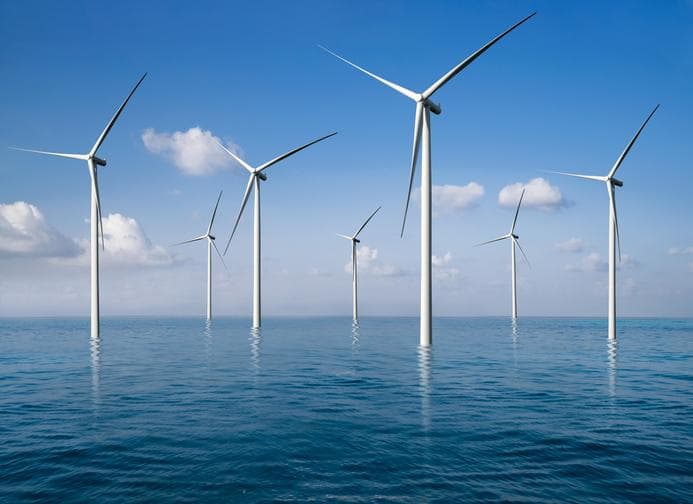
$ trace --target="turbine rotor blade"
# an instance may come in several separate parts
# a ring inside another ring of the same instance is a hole
[[[208,236],[211,232],[211,231],[215,217],[219,203],[223,193],[223,190],[221,190],[215,205],[211,219],[208,227],[207,234]]]
[[[484,242],[480,243],[475,245],[476,247],[488,244],[506,239],[510,237],[512,237],[508,235],[504,235],[497,238]]]
[[[513,242],[517,245],[521,252],[524,259],[528,266],[529,267],[531,268],[531,265],[522,247],[519,242],[520,241],[513,238]]]
[[[520,199],[519,200],[515,215],[513,221],[510,233],[512,235],[514,232],[519,212],[523,197],[525,193],[526,188],[523,188]]]
[[[90,160],[89,165],[89,171],[92,184],[92,191],[94,195],[96,201],[97,217],[98,220],[97,225],[97,241],[99,233],[101,237],[102,246],[102,250],[105,250],[105,244],[103,232],[102,216],[101,212],[100,199],[97,177],[96,169],[93,163]]]
[[[319,48],[341,60],[351,66],[403,95],[415,101],[419,101],[420,95],[410,90],[376,75],[344,58],[321,45],[318,45]]]
[[[238,225],[249,198],[250,192],[252,188],[254,180],[256,175],[254,173],[249,176],[249,179],[246,190],[244,194],[239,212],[237,217],[231,234],[225,247],[224,256],[227,252]]]
[[[195,242],[207,238],[206,234],[193,239],[184,241],[173,244],[170,246],[178,246],[184,244]]]
[[[142,82],[147,75],[146,71],[133,88],[127,97],[118,109],[107,125],[97,140],[89,153],[89,157],[93,157],[103,142],[115,123],[130,99]]]
[[[212,238],[207,237],[211,242],[221,261],[224,267],[227,271],[228,272],[229,271],[227,266],[220,251],[219,250],[216,245],[215,240],[211,239]]]
[[[336,234],[336,236],[341,237],[350,241],[353,240],[353,237],[348,236],[341,234]]]
[[[73,154],[61,153],[44,151],[29,149],[13,147],[9,147],[10,149],[15,150],[26,152],[37,153],[41,154],[74,159],[83,160],[87,160],[89,155]]]
[[[481,55],[493,45],[505,36],[535,15],[536,15],[536,11],[518,22],[496,37],[475,52],[449,71],[422,93],[422,96],[424,100],[428,99],[440,88],[465,68]]]
[[[354,239],[357,238],[360,233],[365,227],[368,223],[375,215],[381,208],[381,206],[379,206],[366,220],[361,226],[358,230],[353,236]]]
[[[659,104],[654,107],[654,108],[645,120],[634,136],[621,154],[612,168],[608,175],[609,179],[613,177],[620,166],[624,159],[647,124],[658,108]]]
[[[417,102],[415,114],[414,132],[414,136],[412,148],[412,158],[409,177],[409,183],[403,218],[400,237],[403,237],[408,211],[408,207],[410,202],[412,189],[415,175],[419,149],[421,138],[421,123],[423,118],[424,106],[422,102]]]
[[[231,151],[218,141],[214,140],[217,144],[238,163],[249,172],[251,173],[255,170],[250,165]]]
[[[613,185],[611,183],[607,183],[607,189],[609,196],[611,213],[609,218],[613,218],[615,226],[617,239],[619,262],[621,262],[621,251],[620,236],[620,232],[618,224],[617,213],[615,199],[615,194]]]
[[[561,175],[574,177],[604,182],[607,180],[607,177],[601,176],[596,176],[576,174],[563,172],[553,171],[547,172],[549,173],[559,174]]]
[[[333,136],[337,134],[337,132],[333,132],[333,133],[326,135],[301,146],[285,153],[259,166],[254,172],[258,173],[263,171],[271,166],[296,153],[308,147],[324,140]]]

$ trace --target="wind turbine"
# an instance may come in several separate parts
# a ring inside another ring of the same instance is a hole
[[[609,234],[609,249],[608,326],[608,335],[609,339],[615,339],[616,335],[616,247],[618,241],[618,256],[620,261],[621,257],[620,236],[619,232],[615,199],[615,186],[622,187],[624,183],[620,180],[615,178],[615,174],[621,165],[624,159],[647,124],[658,108],[658,103],[647,117],[633,137],[618,158],[608,174],[605,176],[596,176],[559,172],[552,172],[558,174],[603,182],[606,184],[610,205]]]
[[[532,13],[496,37],[453,68],[421,93],[417,93],[376,75],[353,63],[324,47],[319,47],[358,70],[416,102],[412,156],[408,189],[401,232],[401,237],[404,231],[420,144],[422,144],[421,201],[421,269],[420,346],[430,346],[432,339],[431,318],[432,314],[431,235],[431,157],[430,112],[439,115],[442,110],[440,105],[430,101],[433,94],[502,38],[536,14]]]
[[[98,242],[99,228],[101,232],[102,247],[105,247],[103,240],[103,231],[101,209],[98,182],[97,166],[106,166],[107,161],[96,156],[97,152],[132,96],[148,73],[145,73],[134,86],[127,97],[117,110],[102,132],[89,152],[85,154],[71,154],[15,148],[17,150],[86,161],[91,179],[91,214],[90,218],[91,232],[91,338],[98,338],[100,333],[99,296],[99,259]]]
[[[205,234],[192,239],[175,244],[174,246],[190,243],[207,239],[207,262],[207,320],[212,320],[212,248],[214,248],[219,256],[225,268],[226,268],[223,258],[215,243],[215,236],[211,234],[212,228],[217,210],[223,191],[220,192],[214,208],[207,230]]]
[[[254,189],[254,220],[253,283],[253,328],[259,328],[261,324],[261,244],[260,221],[260,181],[267,181],[267,175],[263,172],[271,166],[310,146],[337,134],[337,131],[312,141],[300,147],[294,149],[254,168],[220,143],[217,142],[220,147],[249,172],[248,184],[242,199],[242,203],[231,234],[225,248],[224,256],[227,252],[249,198],[251,189]]]
[[[517,319],[517,304],[516,281],[516,245],[520,250],[526,262],[529,266],[529,262],[526,255],[519,242],[519,236],[515,234],[515,229],[520,208],[525,191],[525,189],[523,189],[519,200],[514,218],[511,227],[510,232],[497,238],[478,244],[478,246],[500,241],[507,239],[511,239],[511,274],[512,302],[512,318]]]
[[[378,207],[366,220],[354,234],[353,236],[348,236],[340,234],[336,234],[338,236],[351,241],[352,249],[352,293],[353,315],[353,321],[358,322],[358,313],[357,274],[357,244],[360,243],[358,236],[368,223],[382,207]]]

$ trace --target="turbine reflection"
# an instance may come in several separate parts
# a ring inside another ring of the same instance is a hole
[[[421,396],[421,404],[422,426],[425,431],[429,430],[431,422],[431,400],[430,398],[432,389],[431,382],[431,367],[432,351],[430,346],[420,346],[418,348],[419,380],[419,385]]]

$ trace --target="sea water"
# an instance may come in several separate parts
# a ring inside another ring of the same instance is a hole
[[[418,318],[364,318],[357,327],[347,318],[267,318],[261,331],[250,331],[248,319],[221,318],[208,323],[201,319],[169,318],[104,318],[100,341],[89,340],[88,319],[0,319],[0,501],[101,502],[149,501],[306,502],[477,502],[500,501],[609,502],[684,502],[693,500],[693,320],[621,319],[617,342],[608,342],[604,319],[522,318],[515,325],[507,318],[435,318],[434,343],[430,349],[418,348]]]

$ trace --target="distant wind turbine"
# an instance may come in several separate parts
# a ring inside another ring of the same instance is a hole
[[[310,146],[337,134],[337,131],[312,141],[302,146],[287,152],[267,162],[256,167],[250,165],[224,146],[217,142],[220,147],[249,172],[248,184],[242,199],[242,203],[231,234],[225,248],[224,255],[227,252],[249,198],[251,189],[254,188],[254,242],[253,265],[254,274],[253,279],[253,327],[258,329],[261,325],[261,244],[260,221],[260,181],[267,181],[267,176],[264,170],[290,156]]]
[[[511,277],[512,299],[512,318],[517,319],[517,304],[516,281],[516,253],[515,246],[518,246],[526,262],[529,266],[529,262],[526,255],[519,242],[519,236],[515,234],[515,230],[520,208],[525,191],[525,189],[523,189],[519,200],[514,218],[511,227],[510,232],[497,238],[482,243],[477,246],[479,246],[508,239],[511,239]]]
[[[502,38],[536,14],[532,13],[496,37],[453,68],[421,93],[417,93],[376,75],[353,63],[324,47],[319,47],[358,70],[416,102],[412,156],[408,189],[401,231],[403,235],[410,200],[420,144],[422,145],[421,202],[421,269],[420,320],[420,345],[429,346],[432,341],[432,278],[431,274],[432,264],[431,233],[431,154],[430,131],[430,112],[441,114],[441,106],[431,101],[433,94]]]
[[[361,241],[357,238],[361,232],[369,222],[382,207],[378,207],[365,221],[357,231],[355,232],[353,236],[348,236],[340,234],[336,235],[351,241],[352,249],[352,294],[353,316],[353,321],[358,322],[358,301],[357,284],[358,280],[357,269],[357,245]]]
[[[91,338],[98,338],[100,333],[99,296],[99,260],[98,241],[99,229],[101,233],[102,245],[104,248],[102,218],[98,182],[97,166],[106,166],[107,161],[96,156],[97,152],[128,102],[147,74],[145,73],[139,80],[104,129],[89,152],[85,154],[71,154],[16,148],[12,149],[86,161],[91,179],[91,214],[90,218],[91,230]]]
[[[215,243],[215,236],[211,234],[213,225],[217,210],[223,191],[220,192],[214,208],[207,230],[205,234],[189,240],[174,244],[174,246],[190,243],[206,239],[208,251],[207,252],[207,319],[212,320],[212,248],[214,248],[219,256],[225,268],[226,268],[223,258]]]
[[[615,199],[615,186],[622,187],[624,182],[615,178],[616,173],[637,139],[660,105],[657,105],[648,116],[618,158],[608,174],[605,176],[594,176],[560,172],[551,172],[558,174],[603,182],[605,182],[610,204],[609,235],[609,260],[608,315],[608,335],[609,339],[615,339],[616,335],[616,247],[618,241],[618,256],[620,261],[621,257],[620,236],[619,232]]]

